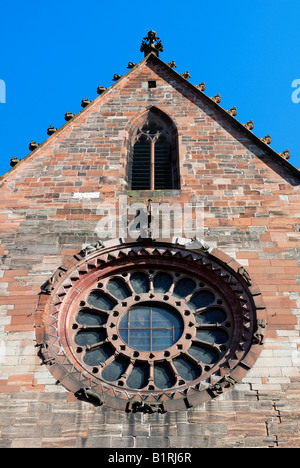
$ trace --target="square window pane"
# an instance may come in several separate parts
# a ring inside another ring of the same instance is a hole
[[[182,335],[182,328],[174,328],[174,338],[173,343],[174,343],[180,339]]]
[[[152,310],[152,327],[155,328],[171,328],[173,325],[173,314],[172,314],[167,310],[162,310],[161,308],[153,307]]]
[[[122,340],[126,343],[128,343],[128,330],[120,329],[119,330],[120,336]]]
[[[130,328],[150,328],[150,311],[149,307],[145,307],[141,306],[130,310],[129,315],[129,324]]]
[[[141,351],[150,351],[150,330],[132,329],[130,329],[129,334],[129,346],[135,349],[137,349]]]
[[[172,346],[173,342],[173,334],[171,329],[157,329],[152,331],[152,351],[156,351],[168,348],[168,347]]]

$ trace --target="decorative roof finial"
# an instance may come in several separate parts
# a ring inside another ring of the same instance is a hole
[[[20,159],[19,159],[15,156],[14,155],[11,159],[10,164],[11,167],[13,167],[18,164],[19,161],[20,163]]]
[[[279,153],[280,156],[284,158],[282,159],[289,159],[290,157],[290,153],[289,149],[286,150],[282,152],[284,153]]]
[[[163,46],[159,37],[157,37],[157,33],[155,31],[151,30],[152,31],[149,31],[147,36],[143,39],[140,51],[145,53],[144,54],[145,58],[149,53],[153,52],[157,57],[159,56],[159,52],[163,52]]]

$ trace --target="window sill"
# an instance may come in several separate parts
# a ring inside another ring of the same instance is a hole
[[[135,198],[149,198],[154,199],[152,198],[171,197],[175,197],[180,196],[182,190],[178,189],[165,189],[163,190],[129,190],[123,193],[129,196]]]

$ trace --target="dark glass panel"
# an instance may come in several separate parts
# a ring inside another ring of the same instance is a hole
[[[173,295],[178,298],[184,298],[190,295],[194,290],[196,286],[196,283],[192,280],[188,278],[184,278],[180,280],[179,281],[174,290]]]
[[[115,307],[116,303],[106,296],[103,292],[99,291],[96,291],[91,293],[88,299],[88,303],[92,306],[98,309],[106,311],[110,311],[111,310]]]
[[[144,273],[140,272],[136,272],[131,275],[131,284],[134,290],[137,294],[141,294],[146,293],[149,291],[149,280],[148,276]]]
[[[213,364],[218,361],[219,355],[215,350],[207,348],[206,347],[195,344],[193,344],[188,351],[190,355],[194,357],[196,360],[201,362],[205,364]]]
[[[129,297],[131,294],[128,289],[125,283],[121,279],[115,278],[109,281],[107,286],[107,290],[115,297],[120,300],[123,300]]]
[[[171,158],[171,144],[162,140],[161,136],[155,145],[155,189],[158,190],[169,189],[173,188],[173,170]]]
[[[174,387],[173,386],[175,385],[176,381],[175,377],[171,371],[170,366],[166,363],[156,363],[154,367],[154,382],[157,387],[161,389]]]
[[[222,323],[226,320],[227,316],[226,312],[221,309],[217,308],[213,308],[206,311],[196,315],[196,319],[197,323],[202,324],[213,324]]]
[[[228,339],[228,335],[226,331],[221,329],[217,329],[213,330],[198,330],[197,333],[197,339],[204,342],[211,344],[221,344],[225,343]]]
[[[144,388],[147,385],[149,376],[149,365],[146,363],[135,363],[135,365],[128,379],[127,380],[127,384],[129,388],[133,388],[140,389]]]
[[[196,310],[201,308],[206,307],[213,303],[215,299],[214,295],[211,292],[207,291],[202,291],[197,293],[192,297],[188,303],[189,307]]]
[[[132,164],[131,183],[131,190],[150,190],[150,142],[142,135],[139,140],[135,144],[133,150]]]
[[[119,379],[126,370],[128,366],[129,362],[129,361],[121,356],[118,356],[109,366],[105,367],[105,368],[102,373],[102,377],[106,380],[110,382],[113,382]]]
[[[178,372],[183,378],[183,379],[187,381],[191,381],[199,377],[201,373],[199,367],[185,356],[181,355],[173,361],[174,364]]]
[[[80,346],[84,346],[91,345],[104,341],[107,335],[106,334],[105,330],[82,330],[77,333],[75,337],[75,343]]]
[[[84,359],[83,359],[86,364],[90,366],[96,366],[105,361],[114,354],[114,352],[112,348],[108,345],[104,345],[100,347],[86,352]]]
[[[154,279],[154,289],[156,293],[160,293],[163,294],[169,291],[170,288],[173,282],[173,280],[171,276],[165,273],[157,273]]]
[[[81,310],[78,314],[76,318],[77,323],[81,325],[94,326],[99,326],[105,324],[108,318],[104,315],[98,314],[98,313],[86,310]]]

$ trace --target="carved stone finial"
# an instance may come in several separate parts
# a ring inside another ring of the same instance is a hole
[[[289,159],[290,157],[290,153],[289,149],[286,150],[282,152],[284,153],[279,153],[280,156],[284,159]]]
[[[163,52],[163,46],[160,39],[155,31],[151,30],[152,31],[149,31],[147,36],[143,39],[141,46],[140,51],[143,52],[145,57],[152,52],[153,53],[158,57],[159,56],[159,52]]]
[[[189,71],[187,71],[185,72],[180,74],[182,77],[186,79],[191,78]]]
[[[243,124],[243,126],[249,130],[251,130],[255,127],[254,126],[253,120],[251,120],[246,123],[248,124]]]
[[[91,101],[85,98],[83,100],[82,98],[81,107],[83,107],[83,108],[89,105]]]
[[[13,167],[19,163],[20,162],[20,158],[19,160],[16,156],[13,156],[10,161],[10,166]]]
[[[52,126],[49,126],[47,130],[47,134],[50,136],[56,132],[58,130]]]
[[[69,112],[66,112],[65,116],[65,120],[68,121],[72,119],[72,118],[76,115],[72,113],[68,111]]]
[[[175,61],[172,61],[166,64],[171,68],[177,68],[176,63],[175,65]]]
[[[106,88],[101,85],[99,85],[97,89],[97,94],[101,95],[104,91],[105,93]]]
[[[211,98],[215,103],[219,103],[221,102],[221,98],[220,94],[215,95],[217,96],[211,97]]]
[[[136,65],[136,63],[130,62],[129,61],[127,68],[130,69],[134,68]]]
[[[34,141],[31,141],[29,145],[29,150],[31,151],[33,151],[40,145]]]
[[[228,109],[227,111],[230,115],[235,116],[237,115],[237,109],[236,107],[232,107],[229,111]]]
[[[195,87],[197,88],[201,91],[205,91],[206,87],[204,82],[201,83]]]
[[[123,75],[114,74],[113,77],[113,81],[118,81],[122,76]]]
[[[266,135],[264,138],[261,138],[261,142],[262,141],[266,144],[270,145],[272,141],[271,139],[271,135],[270,134]]]

